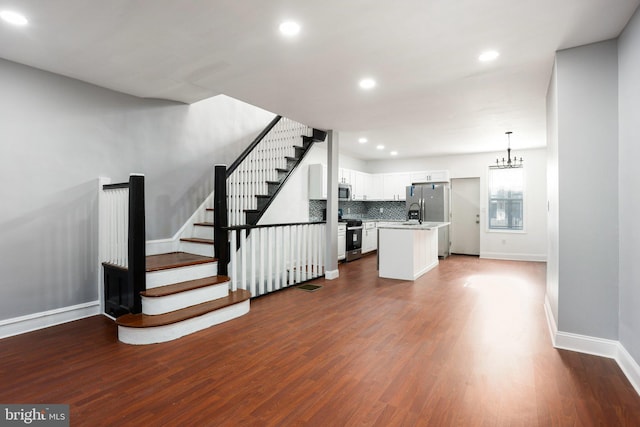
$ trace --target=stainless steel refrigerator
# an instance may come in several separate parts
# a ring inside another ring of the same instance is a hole
[[[408,220],[419,220],[423,222],[450,222],[450,194],[449,183],[415,183],[406,188],[406,214]],[[438,229],[438,256],[444,258],[450,255],[449,225]]]

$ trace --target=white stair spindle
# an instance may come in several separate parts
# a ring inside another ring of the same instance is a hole
[[[249,237],[249,244],[251,247],[251,251],[250,255],[251,259],[251,266],[246,268],[250,268],[251,279],[250,283],[251,295],[258,296],[258,289],[256,285],[256,235],[255,230]]]
[[[264,228],[260,228],[258,229],[254,229],[254,232],[258,232],[256,233],[259,234],[259,244],[260,242],[259,251],[259,294],[261,295],[265,293],[265,279],[264,281],[265,275],[265,250],[264,245],[265,237]]]
[[[274,287],[276,290],[281,289],[280,280],[281,254],[280,241],[282,227],[277,227],[273,230],[275,235],[274,238],[275,259],[274,264],[275,268],[274,277]]]
[[[247,248],[246,229],[242,229],[240,232],[240,244],[241,266],[242,270],[241,271],[241,289],[248,289],[247,282]]]
[[[230,286],[232,291],[236,291],[237,289],[238,278],[237,269],[237,251],[236,253],[237,242],[236,231],[233,229],[230,233],[230,255],[229,264],[230,268],[229,270],[231,282]]]
[[[272,274],[273,270],[273,227],[266,228],[267,265],[267,269],[266,284],[267,292],[273,292],[273,278]]]

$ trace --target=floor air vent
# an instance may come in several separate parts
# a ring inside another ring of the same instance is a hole
[[[322,286],[315,285],[309,284],[302,284],[304,285],[297,286],[297,288],[308,292],[313,292],[321,288]]]

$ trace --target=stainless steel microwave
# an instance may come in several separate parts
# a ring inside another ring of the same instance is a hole
[[[352,190],[351,185],[342,183],[338,183],[338,200],[341,201],[351,201],[352,199]]]

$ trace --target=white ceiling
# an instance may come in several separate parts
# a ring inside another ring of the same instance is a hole
[[[640,0],[376,0],[44,0],[0,0],[0,8],[20,11],[31,21],[27,27],[12,27],[0,21],[0,57],[141,97],[160,98],[191,103],[222,93],[318,128],[339,130],[341,151],[361,159],[386,159],[392,149],[404,157],[495,151],[506,149],[505,130],[513,131],[512,148],[545,147],[545,98],[555,51],[617,37],[639,4]],[[277,30],[284,19],[296,20],[303,27],[297,39],[285,39]],[[479,63],[477,56],[489,48],[501,52],[493,63]],[[357,83],[365,75],[375,78],[379,85],[371,91],[360,90]],[[368,144],[357,144],[360,135],[369,138]],[[375,144],[385,144],[385,151],[375,150]]]

